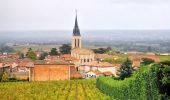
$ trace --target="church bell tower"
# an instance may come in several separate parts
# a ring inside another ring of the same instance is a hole
[[[81,38],[80,31],[78,26],[77,15],[77,10],[76,12],[75,25],[74,26],[72,40],[72,49],[77,48],[81,48]]]

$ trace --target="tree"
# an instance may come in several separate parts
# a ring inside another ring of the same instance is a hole
[[[9,77],[8,73],[5,71],[4,70],[1,81],[4,82],[8,81]]]
[[[37,58],[36,54],[30,47],[27,53],[26,52],[26,57],[30,58],[30,59],[34,60],[38,59]]]
[[[2,45],[0,47],[0,52],[3,52],[1,53],[5,52],[10,53],[16,51],[14,49],[8,46]]]
[[[58,52],[56,48],[52,48],[49,54],[53,56],[56,55],[58,55]]]
[[[107,52],[111,51],[112,49],[109,45],[106,49]]]
[[[71,52],[71,48],[70,44],[63,44],[59,49],[61,54],[70,54]]]
[[[42,52],[40,55],[39,60],[44,60],[45,58],[48,54],[47,52]]]
[[[169,93],[170,87],[170,61],[162,61],[164,62],[160,62],[160,66],[158,72],[158,82],[159,92],[161,95],[161,100],[169,100],[170,98],[170,91]]]
[[[122,80],[127,77],[130,77],[133,71],[131,59],[130,61],[128,57],[127,59],[122,65],[120,69],[120,73],[119,78]]]
[[[23,59],[24,58],[24,54],[20,51],[17,51],[17,55],[18,54],[20,59]]]
[[[145,65],[150,65],[148,64],[154,63],[154,60],[149,58],[142,58],[142,62],[141,63]]]
[[[101,54],[106,53],[107,49],[106,51],[106,48],[99,48],[97,49],[93,49],[94,53],[98,53]]]

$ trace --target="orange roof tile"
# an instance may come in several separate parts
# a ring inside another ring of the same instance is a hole
[[[96,71],[91,71],[97,75],[101,74],[103,73],[98,70],[94,70]]]
[[[111,72],[107,71],[108,72],[103,72],[104,75],[108,76],[113,75]]]
[[[86,62],[84,65],[88,66],[92,66],[103,67],[114,67],[114,65],[108,62],[103,62],[94,61],[90,62]]]
[[[140,61],[133,61],[132,66],[133,67],[138,67],[136,68],[140,67]]]

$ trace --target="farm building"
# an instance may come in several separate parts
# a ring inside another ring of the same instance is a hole
[[[71,75],[71,74],[75,74],[73,73],[69,73],[71,72],[70,69],[72,67],[74,67],[74,65],[70,63],[60,60],[52,61],[47,61],[39,60],[35,62],[34,67],[31,67],[30,70],[30,81],[44,81],[59,80],[69,80]]]

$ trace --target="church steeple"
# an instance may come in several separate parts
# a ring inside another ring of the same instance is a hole
[[[81,48],[81,38],[80,31],[78,26],[77,15],[77,10],[76,13],[75,23],[73,31],[72,44],[72,49],[77,48]]]
[[[79,27],[78,27],[77,14],[77,9],[76,12],[75,25],[73,31],[73,36],[81,36],[80,33]]]

